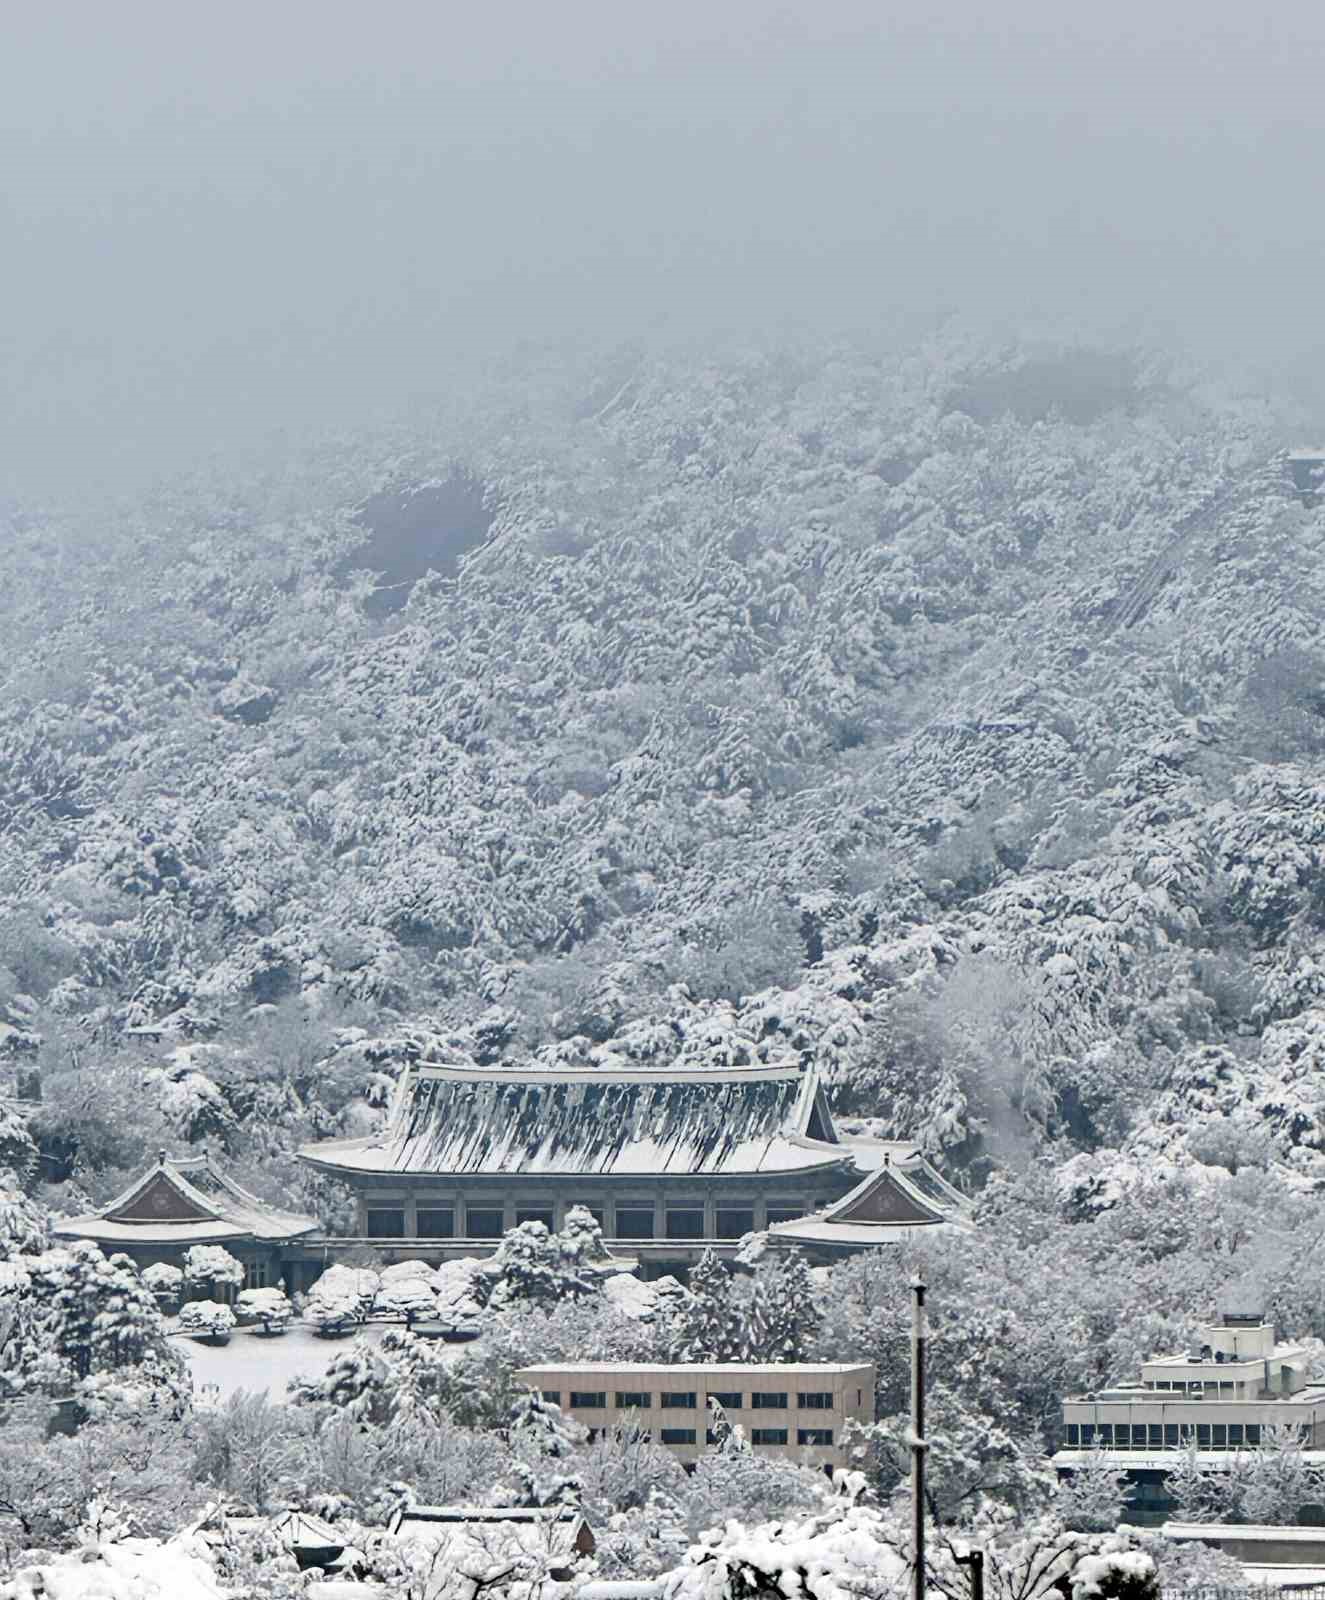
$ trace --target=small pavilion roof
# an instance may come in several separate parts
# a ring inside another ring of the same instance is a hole
[[[389,1122],[379,1134],[306,1146],[298,1155],[315,1167],[338,1174],[495,1174],[635,1175],[788,1173],[851,1163],[851,1150],[840,1141],[816,1074],[797,1065],[686,1071],[574,1069],[549,1070],[419,1064],[404,1073]]]
[[[162,1150],[155,1164],[98,1212],[57,1221],[51,1230],[59,1238],[80,1238],[107,1245],[138,1244],[142,1245],[218,1243],[249,1238],[275,1243],[312,1233],[317,1225],[311,1216],[282,1211],[251,1194],[215,1165],[208,1154],[172,1158]]]
[[[793,1244],[815,1244],[851,1250],[899,1243],[915,1230],[936,1227],[969,1227],[970,1202],[938,1173],[914,1145],[888,1144],[883,1147],[881,1161],[850,1191],[824,1210],[805,1218],[773,1225],[769,1230],[774,1239]]]

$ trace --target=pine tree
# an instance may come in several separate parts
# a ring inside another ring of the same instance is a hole
[[[751,1294],[744,1343],[743,1359],[757,1361],[796,1362],[805,1360],[809,1346],[821,1320],[814,1298],[814,1284],[802,1254],[797,1251],[782,1255],[756,1272]]]
[[[689,1295],[673,1329],[672,1343],[673,1359],[680,1361],[720,1362],[740,1359],[745,1342],[742,1321],[735,1306],[731,1276],[711,1249],[706,1249],[690,1276]]]

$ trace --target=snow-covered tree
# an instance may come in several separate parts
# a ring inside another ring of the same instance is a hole
[[[1055,1497],[1056,1513],[1067,1528],[1085,1532],[1108,1531],[1116,1528],[1122,1519],[1128,1474],[1108,1460],[1104,1452],[1096,1450],[1084,1455],[1065,1480],[1059,1483]]]
[[[190,1291],[203,1291],[210,1298],[214,1298],[218,1289],[224,1291],[238,1289],[244,1283],[245,1271],[243,1264],[221,1246],[194,1245],[185,1254],[182,1265],[185,1282]]]
[[[673,1359],[680,1361],[718,1362],[739,1359],[742,1345],[742,1319],[736,1305],[732,1277],[711,1249],[706,1249],[690,1274],[689,1295],[670,1330]]]
[[[229,1305],[209,1300],[198,1300],[185,1303],[180,1309],[179,1324],[181,1331],[214,1343],[226,1343],[236,1324],[235,1316]]]

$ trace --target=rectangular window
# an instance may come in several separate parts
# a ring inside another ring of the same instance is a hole
[[[711,1446],[718,1443],[718,1436],[712,1428],[706,1430],[705,1438],[707,1444]]]
[[[1259,1446],[1261,1439],[1261,1425],[1249,1423],[1245,1425],[1245,1443],[1249,1446]]]
[[[501,1208],[484,1208],[466,1207],[466,1236],[475,1239],[494,1239],[502,1237],[504,1230],[504,1214]]]
[[[245,1265],[245,1276],[244,1287],[249,1289],[267,1288],[267,1262],[264,1260],[248,1261]]]
[[[1226,1425],[1220,1424],[1212,1424],[1212,1448],[1219,1450],[1227,1448],[1228,1441],[1227,1436],[1228,1430]]]
[[[1163,1427],[1164,1445],[1165,1449],[1178,1448],[1181,1442],[1181,1430],[1179,1424],[1170,1424],[1166,1423]]]
[[[655,1238],[654,1225],[654,1212],[652,1208],[618,1206],[615,1213],[615,1236],[622,1240],[649,1240]]]
[[[369,1237],[399,1239],[405,1237],[404,1209],[373,1209],[366,1212],[367,1233]]]
[[[1157,1450],[1163,1448],[1163,1426],[1158,1423],[1150,1423],[1148,1427],[1147,1449]]]
[[[663,1392],[660,1397],[661,1409],[696,1409],[696,1394],[693,1390],[687,1392]]]
[[[757,1446],[771,1446],[786,1445],[788,1441],[788,1430],[784,1428],[754,1428],[751,1433],[752,1443]]]
[[[756,1391],[751,1394],[751,1408],[756,1409],[770,1409],[783,1410],[787,1409],[788,1396],[786,1392],[764,1392]]]
[[[1227,1424],[1228,1447],[1234,1449],[1242,1447],[1244,1431],[1242,1424],[1231,1424]]]
[[[543,1401],[559,1406],[561,1405],[562,1391],[550,1389],[545,1389],[541,1391]]]
[[[1109,1449],[1114,1448],[1114,1431],[1112,1423],[1102,1423],[1097,1425],[1097,1436],[1099,1445],[1103,1448]]]
[[[769,1227],[773,1224],[798,1220],[806,1215],[805,1209],[797,1206],[778,1206],[770,1205],[767,1209],[767,1220]]]
[[[1211,1446],[1211,1425],[1198,1423],[1196,1429],[1196,1440],[1198,1450],[1209,1450]]]
[[[1131,1428],[1131,1445],[1133,1449],[1144,1450],[1147,1445],[1147,1424],[1133,1424]]]
[[[660,1440],[663,1445],[694,1445],[696,1441],[696,1430],[683,1428],[663,1428],[660,1433]]]
[[[541,1222],[550,1232],[554,1230],[554,1211],[550,1208],[535,1208],[523,1209],[517,1208],[515,1215],[515,1221],[517,1226],[530,1222]]]
[[[1094,1424],[1085,1423],[1081,1425],[1081,1447],[1090,1449],[1096,1442],[1096,1429]]]
[[[624,1391],[615,1393],[615,1404],[617,1409],[651,1408],[652,1403],[652,1396],[647,1392]]]
[[[451,1208],[430,1208],[417,1210],[417,1237],[427,1239],[444,1239],[454,1237],[455,1229],[455,1211]]]
[[[716,1234],[719,1239],[735,1240],[754,1230],[754,1209],[732,1208],[719,1208],[716,1213]]]
[[[606,1393],[602,1391],[570,1391],[570,1405],[572,1409],[606,1409]]]
[[[797,1431],[797,1444],[804,1446],[832,1446],[834,1437],[833,1430],[821,1428],[804,1428]]]
[[[665,1220],[665,1234],[668,1239],[685,1240],[699,1240],[704,1238],[704,1213],[702,1209],[686,1209],[682,1210],[667,1210]]]
[[[802,1409],[833,1409],[833,1394],[829,1391],[823,1392],[799,1392],[798,1397],[798,1406]]]
[[[717,1392],[709,1391],[708,1398],[716,1402],[725,1409],[741,1409],[743,1402],[743,1394],[739,1392]]]
[[[1066,1444],[1070,1448],[1075,1448],[1079,1446],[1080,1440],[1080,1429],[1078,1424],[1073,1423],[1065,1425]]]

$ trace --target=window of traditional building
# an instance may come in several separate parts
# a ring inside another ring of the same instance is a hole
[[[786,1392],[762,1392],[756,1391],[751,1394],[751,1405],[753,1409],[774,1409],[783,1410],[787,1409],[788,1396]]]
[[[500,1238],[504,1231],[504,1214],[501,1208],[484,1208],[466,1207],[466,1223],[467,1237],[478,1239],[491,1239]]]
[[[806,1207],[791,1205],[769,1205],[767,1209],[767,1225],[798,1220],[806,1215]]]
[[[834,1438],[833,1430],[821,1428],[807,1428],[797,1430],[797,1445],[826,1446],[832,1446]]]
[[[649,1240],[655,1237],[655,1222],[653,1208],[640,1206],[617,1206],[615,1213],[615,1237],[624,1240]]]
[[[665,1230],[667,1239],[696,1240],[704,1238],[704,1213],[702,1209],[670,1209],[666,1212]]]
[[[403,1209],[369,1209],[366,1214],[367,1236],[375,1238],[387,1238],[397,1239],[405,1237],[405,1221]]]
[[[422,1208],[417,1211],[417,1237],[427,1239],[442,1239],[454,1237],[455,1231],[455,1213],[453,1208]]]
[[[788,1429],[784,1428],[753,1428],[751,1434],[752,1443],[757,1446],[763,1445],[770,1446],[786,1445],[788,1441]]]
[[[589,1212],[600,1230],[605,1231],[606,1227],[604,1210],[599,1207],[580,1205],[579,1208]],[[576,1207],[568,1206],[567,1212]]]
[[[662,1409],[696,1409],[696,1392],[692,1391],[685,1392],[663,1392],[660,1397]]]
[[[696,1443],[696,1430],[692,1428],[663,1428],[660,1433],[661,1443],[665,1445],[692,1445]]]
[[[727,1240],[735,1240],[753,1231],[755,1226],[753,1209],[737,1208],[717,1208],[715,1220],[717,1238]]]
[[[530,1222],[540,1222],[550,1231],[554,1231],[554,1211],[550,1208],[530,1208],[528,1209],[517,1209],[515,1213],[515,1220],[517,1226]]]
[[[245,1263],[245,1281],[244,1285],[246,1289],[256,1289],[268,1287],[268,1265],[266,1260],[255,1260]]]

